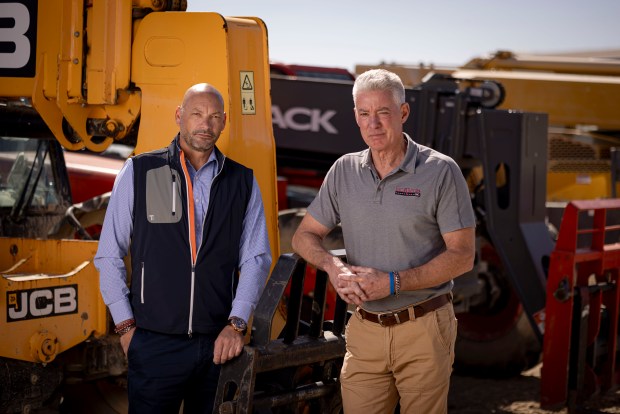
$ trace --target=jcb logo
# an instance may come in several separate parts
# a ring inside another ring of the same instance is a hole
[[[34,77],[36,64],[35,60],[36,52],[37,4],[37,0],[23,0],[18,2],[0,1],[0,77]]]
[[[7,322],[13,322],[51,316],[57,316],[67,314],[77,313],[78,309],[78,292],[77,285],[68,285],[64,286],[42,289],[36,289],[22,290],[7,292]]]

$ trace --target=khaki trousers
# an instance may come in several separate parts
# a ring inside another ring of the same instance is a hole
[[[452,304],[450,303],[420,318],[388,327],[383,327],[376,323],[365,320],[356,312],[350,319],[345,332],[347,349],[340,377],[344,414],[369,414],[392,413],[400,400],[400,412],[404,414],[438,414],[447,413],[447,399],[450,377],[454,360],[454,346],[456,338],[457,324]]]

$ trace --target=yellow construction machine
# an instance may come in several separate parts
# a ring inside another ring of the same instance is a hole
[[[47,238],[63,220],[72,201],[63,155],[63,151],[101,152],[115,142],[127,142],[134,146],[136,154],[167,145],[177,132],[173,114],[187,87],[200,82],[211,83],[223,93],[229,121],[217,145],[230,157],[254,169],[263,196],[274,260],[278,257],[276,174],[269,88],[269,72],[266,25],[258,18],[224,17],[215,13],[187,13],[185,1],[137,0],[20,0],[0,3],[0,18],[3,22],[0,61],[0,291],[2,311],[0,322],[0,412],[31,412],[43,406],[58,406],[65,386],[122,375],[126,360],[120,351],[99,291],[99,278],[93,262],[98,242]]]

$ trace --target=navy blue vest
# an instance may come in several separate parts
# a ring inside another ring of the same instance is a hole
[[[192,332],[212,334],[218,334],[227,323],[238,280],[239,249],[243,220],[252,191],[253,175],[251,170],[225,157],[215,147],[220,169],[212,183],[208,209],[204,223],[202,238],[194,270],[192,266],[187,197],[188,191],[180,161],[177,138],[166,148],[139,155],[133,158],[134,178],[134,214],[131,250],[131,267],[132,271],[130,291],[131,304],[138,327],[164,333],[177,334]]]

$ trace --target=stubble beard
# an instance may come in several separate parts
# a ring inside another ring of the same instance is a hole
[[[200,130],[189,132],[182,135],[182,138],[191,149],[200,152],[208,152],[212,150],[219,137],[212,133],[208,131]],[[196,138],[194,134],[208,134],[211,139],[207,141],[200,138]]]

